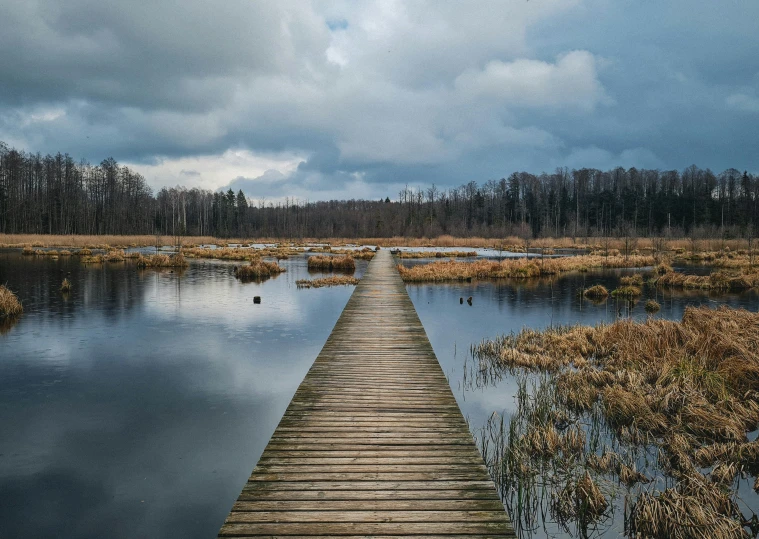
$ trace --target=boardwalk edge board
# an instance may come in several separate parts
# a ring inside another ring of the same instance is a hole
[[[392,255],[386,250],[378,252],[351,296],[326,343],[300,385],[260,459],[221,528],[218,537],[406,537],[491,538],[515,537],[514,531],[399,274]]]

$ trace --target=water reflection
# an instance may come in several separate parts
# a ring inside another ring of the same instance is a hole
[[[83,267],[74,259],[22,258],[16,251],[0,253],[0,282],[8,282],[25,305],[25,315],[0,338],[0,468],[0,537],[102,537],[106,529],[108,537],[214,537],[271,435],[294,392],[325,341],[353,288],[297,290],[294,281],[307,275],[304,257],[282,261],[288,272],[261,284],[236,282],[227,262],[194,262],[183,274],[151,270],[139,271],[125,263]],[[66,298],[58,290],[65,275],[74,285]],[[359,261],[357,274],[361,275],[367,263]],[[254,295],[262,296],[262,305],[253,305]]]

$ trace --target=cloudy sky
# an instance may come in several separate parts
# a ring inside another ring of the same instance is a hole
[[[604,0],[394,1],[360,2],[148,0],[1,0],[0,15],[0,139],[20,150],[67,153],[96,163],[109,155],[141,172],[153,188],[176,185],[243,189],[251,198],[272,200],[290,196],[303,200],[396,196],[400,186],[450,185],[501,178],[516,170],[552,172],[558,166],[682,168],[693,163],[719,171],[732,167],[759,173],[759,0]]]

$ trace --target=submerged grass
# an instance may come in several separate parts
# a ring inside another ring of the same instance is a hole
[[[0,285],[0,318],[11,318],[16,317],[23,313],[23,307],[16,294],[9,289],[4,285]]]
[[[627,535],[646,537],[746,537],[759,531],[755,507],[742,514],[737,499],[737,480],[753,476],[752,484],[759,485],[759,441],[749,441],[747,434],[759,428],[759,314],[739,309],[688,307],[680,322],[649,319],[643,322],[621,320],[609,325],[549,328],[543,331],[527,330],[480,343],[472,350],[482,372],[508,371],[519,375],[518,408],[508,427],[488,424],[483,451],[506,499],[513,504],[512,515],[524,529],[534,525],[535,516],[547,510],[562,528],[573,521],[585,536],[588,529],[607,517],[607,504],[616,496],[610,475],[625,488],[625,525]],[[584,440],[579,454],[567,449],[559,439],[576,429],[583,432],[575,436]],[[641,456],[653,453],[653,468],[640,469]],[[538,378],[530,392],[524,380]],[[550,501],[548,507],[541,492],[547,489]]]
[[[625,257],[620,255],[607,257],[595,255],[585,255],[559,258],[532,258],[506,259],[502,261],[478,260],[472,262],[454,261],[438,261],[427,264],[420,264],[409,268],[398,264],[398,269],[405,282],[438,282],[442,281],[499,278],[510,278],[523,279],[558,274],[570,271],[585,271],[589,268],[630,268],[651,266],[656,263],[655,257],[636,255]]]
[[[339,276],[332,276],[324,278],[314,279],[307,279],[297,280],[295,285],[299,288],[315,288],[335,286],[346,285],[358,285],[359,279],[351,276],[341,275]]]

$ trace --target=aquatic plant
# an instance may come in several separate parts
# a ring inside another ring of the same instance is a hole
[[[236,267],[234,271],[235,277],[244,282],[246,281],[263,280],[276,275],[285,271],[285,268],[281,267],[275,262],[263,261],[259,259],[253,259],[250,264]]]
[[[528,330],[480,343],[471,350],[479,364],[478,372],[496,375],[501,368],[518,374],[518,408],[507,429],[490,425],[481,445],[487,452],[486,459],[517,524],[528,530],[539,514],[550,510],[553,519],[563,528],[573,521],[580,531],[606,517],[602,496],[608,502],[616,495],[603,478],[610,474],[629,489],[625,497],[625,524],[628,535],[651,537],[742,537],[757,518],[754,507],[745,516],[737,503],[736,478],[754,476],[753,484],[759,487],[759,441],[748,441],[747,434],[759,427],[759,314],[739,309],[687,308],[680,322],[649,319],[643,322],[621,320],[609,325],[549,328],[543,331]],[[651,451],[658,451],[658,468],[639,469],[635,455]],[[583,431],[575,437],[584,441],[577,455],[559,441],[575,429]],[[527,376],[538,380],[528,389]],[[636,490],[640,484],[650,484],[645,490]]]
[[[603,285],[595,285],[583,291],[583,295],[588,298],[595,299],[602,299],[608,297],[609,293],[607,289]]]
[[[308,270],[327,271],[340,271],[350,273],[355,272],[355,262],[353,258],[347,255],[339,256],[329,256],[317,255],[308,257]]]
[[[351,276],[339,275],[341,276],[332,276],[324,278],[314,279],[304,279],[295,281],[298,288],[318,288],[328,286],[351,285],[357,285],[359,281],[358,279]]]
[[[650,314],[654,314],[658,312],[661,308],[660,304],[656,301],[652,299],[649,299],[646,303],[644,308],[646,312]]]
[[[103,259],[107,262],[123,262],[125,259],[125,252],[120,249],[109,250],[105,255]]]
[[[641,295],[642,291],[640,287],[632,285],[624,285],[617,288],[610,293],[614,297],[628,298],[629,299],[635,298]]]
[[[656,260],[651,256],[632,255],[627,257],[613,256],[583,255],[557,258],[511,258],[500,261],[482,259],[469,262],[452,260],[431,262],[427,264],[420,264],[409,268],[398,264],[398,269],[405,282],[438,282],[443,281],[500,278],[524,279],[550,275],[590,268],[619,268],[652,266]]]
[[[23,313],[23,307],[15,293],[14,293],[4,285],[0,285],[0,318],[9,317],[7,318],[15,317]]]
[[[146,257],[142,255],[138,255],[135,265],[139,268],[147,268],[151,267],[156,268],[180,268],[187,267],[189,264],[182,254],[183,253],[177,253],[171,256],[159,253],[152,255]]]
[[[70,292],[72,288],[72,285],[70,281],[66,278],[64,278],[60,287],[60,291],[64,293]]]

